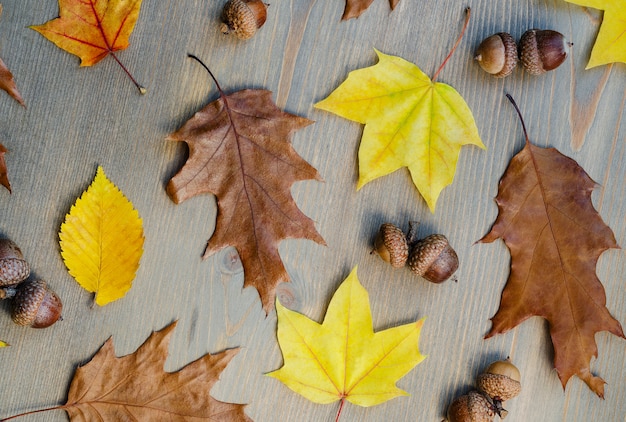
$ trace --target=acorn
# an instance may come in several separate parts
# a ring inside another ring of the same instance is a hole
[[[442,283],[451,277],[458,268],[459,263],[457,255],[455,251],[450,245],[448,240],[444,235],[438,234],[432,234],[412,245],[409,253],[408,264],[414,273],[434,283]]]
[[[567,41],[565,37],[559,32],[552,30],[548,30],[530,29],[523,34],[520,40],[519,47],[520,59],[525,69],[532,75],[539,75],[556,68],[562,64],[567,57],[569,48],[574,44]]]
[[[401,268],[406,264],[409,252],[409,248],[406,237],[401,229],[390,223],[383,223],[380,227],[374,243],[374,250],[370,253],[377,253],[384,261],[389,263],[395,268]]]
[[[511,363],[509,359],[497,361],[490,364],[486,370],[477,377],[477,386],[478,390],[487,395],[496,402],[502,402],[510,399],[516,396],[521,392],[520,373],[517,367]]]
[[[468,394],[460,396],[453,401],[448,408],[447,415],[447,422],[490,422],[494,420],[496,412],[492,402],[484,395],[476,391],[470,391]]]
[[[518,58],[517,46],[513,37],[509,33],[501,32],[490,36],[483,40],[476,49],[474,58],[483,70],[497,78],[502,78],[510,75],[517,64]]]
[[[24,258],[20,248],[12,241],[8,239],[0,239],[0,287],[8,286],[18,284],[27,278],[30,273],[30,267],[28,263]]]
[[[238,38],[243,40],[251,38],[256,32],[265,23],[267,16],[267,5],[260,0],[229,0],[224,6],[221,17],[222,24],[221,27],[221,32],[225,34],[234,33]]]
[[[62,303],[57,294],[48,287],[46,282],[41,280],[23,282],[17,289],[16,293],[12,300],[12,319],[16,324],[36,328],[45,328],[55,323],[61,317]]]

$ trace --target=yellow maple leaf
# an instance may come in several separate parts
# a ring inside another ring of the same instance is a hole
[[[469,144],[485,148],[481,140],[471,111],[461,95],[449,85],[433,81],[415,65],[399,57],[384,54],[376,50],[379,60],[376,65],[351,72],[348,77],[329,97],[314,106],[366,125],[359,150],[359,179],[357,189],[369,182],[404,167],[409,169],[413,181],[433,213],[438,198],[443,188],[452,183],[461,146]]]
[[[604,11],[603,21],[592,50],[590,59],[585,69],[587,69],[606,64],[616,62],[626,62],[626,6],[623,0],[564,0],[570,3],[582,6],[590,7]]]
[[[0,348],[9,346],[9,344],[5,342],[0,340]]]
[[[129,46],[129,39],[138,18],[142,0],[59,0],[59,17],[40,25],[34,25],[29,27],[38,32],[62,49],[81,58],[81,66],[93,66],[109,54],[113,57],[142,93],[147,92],[137,82],[116,56],[114,52],[125,49]]]
[[[373,406],[406,393],[394,384],[425,358],[417,348],[423,320],[373,333],[368,293],[359,282],[355,268],[338,289],[330,302],[324,321],[320,324],[284,307],[278,301],[276,306],[278,318],[278,339],[284,358],[284,366],[268,375],[281,381],[294,391],[314,402],[324,404],[344,399],[360,406]]]
[[[90,292],[96,293],[95,302],[101,306],[123,297],[131,287],[142,255],[144,238],[141,218],[131,203],[123,194],[106,176],[103,170],[99,165],[94,181],[72,207],[66,217],[59,234],[62,257],[70,273],[83,288]]]

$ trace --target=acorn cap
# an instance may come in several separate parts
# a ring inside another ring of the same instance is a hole
[[[28,281],[20,285],[15,296],[12,300],[13,307],[12,312],[12,319],[16,324],[36,328],[44,328],[53,324],[61,317],[62,303],[60,299],[55,292],[48,288],[47,283],[42,280],[36,280],[34,281]]]
[[[493,405],[488,398],[476,391],[471,391],[467,394],[459,397],[452,402],[448,409],[447,416],[448,422],[489,422],[493,421],[496,413]]]
[[[475,59],[483,70],[497,78],[501,78],[510,75],[517,64],[518,58],[517,46],[513,37],[509,33],[501,32],[490,36],[483,40],[477,48],[475,52]]]
[[[456,253],[449,243],[447,238],[443,235],[439,234],[432,234],[421,240],[412,246],[409,256],[408,263],[412,271],[416,274],[434,283],[440,283],[451,277],[454,272],[458,269],[458,257]]]
[[[401,229],[390,223],[385,223],[381,225],[376,238],[373,252],[378,253],[381,258],[386,262],[390,263],[394,268],[400,268],[405,265],[408,257],[409,249],[406,237]]]
[[[19,247],[12,241],[8,239],[0,239],[0,287],[12,285],[20,283],[28,277],[30,273],[30,267],[27,261],[23,259],[23,255]]]
[[[520,40],[520,59],[524,67],[530,74],[539,75],[556,68],[562,64],[567,57],[569,48],[572,46],[561,33],[551,30],[530,29],[523,34]]]
[[[229,0],[224,6],[221,17],[223,24],[220,31],[225,34],[233,33],[239,38],[243,40],[251,38],[255,34],[257,29],[261,27],[265,23],[267,16],[267,5],[260,0]]]
[[[521,385],[520,381],[521,377],[518,368],[507,359],[507,360],[493,362],[484,372],[477,377],[477,386],[478,390],[488,395],[495,401],[506,401],[518,395],[521,391]]]

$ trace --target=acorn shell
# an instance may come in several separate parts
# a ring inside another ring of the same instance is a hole
[[[267,5],[260,0],[229,0],[224,6],[221,17],[223,24],[220,31],[225,34],[234,33],[238,38],[243,40],[251,38],[261,26],[265,23],[267,16]]]
[[[519,42],[520,58],[525,69],[532,75],[539,75],[556,68],[562,64],[566,59],[571,45],[561,33],[553,30],[530,29],[523,34]]]
[[[406,237],[401,229],[390,223],[385,223],[381,225],[376,238],[373,252],[376,252],[384,261],[389,263],[395,268],[402,268],[406,263],[409,252],[409,248]]]
[[[447,422],[489,422],[493,421],[496,413],[493,406],[490,402],[488,398],[476,391],[470,391],[470,392],[455,399],[450,405],[447,412]]]
[[[12,300],[13,307],[12,312],[12,319],[16,324],[36,328],[45,328],[55,323],[61,317],[62,303],[60,299],[55,292],[48,288],[47,283],[41,280],[23,282],[19,287],[15,296]]]
[[[23,259],[23,255],[19,247],[12,241],[8,239],[0,239],[0,287],[8,286],[20,283],[28,277],[30,273],[30,267],[27,261]]]
[[[511,363],[508,359],[506,360],[493,362],[484,372],[477,377],[477,386],[478,390],[486,394],[496,401],[506,401],[516,396],[521,392],[520,373],[517,367]]]
[[[452,276],[457,269],[459,264],[457,255],[455,251],[450,245],[447,238],[443,235],[439,234],[432,234],[421,240],[411,247],[408,263],[412,271],[416,274],[434,283],[442,283]]]
[[[490,36],[484,39],[477,48],[475,52],[475,59],[483,70],[497,78],[501,78],[510,75],[517,64],[518,58],[518,53],[517,46],[513,37],[509,33],[501,32]]]

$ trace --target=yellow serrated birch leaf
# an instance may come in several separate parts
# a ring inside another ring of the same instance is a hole
[[[266,375],[278,379],[294,391],[315,403],[326,404],[339,400],[346,400],[354,404],[366,407],[376,405],[396,397],[408,394],[396,386],[396,382],[425,358],[419,351],[418,343],[424,319],[411,323],[377,332],[373,331],[368,293],[358,280],[355,268],[337,290],[330,303],[323,323],[319,324],[296,312],[289,310],[277,302],[276,306],[278,319],[278,339],[284,360],[283,367]]]
[[[59,234],[62,257],[70,273],[83,288],[95,294],[95,303],[101,306],[123,297],[131,287],[143,252],[144,239],[142,221],[132,204],[124,195],[106,176],[103,170],[99,165],[94,181],[72,207],[66,217]]]

